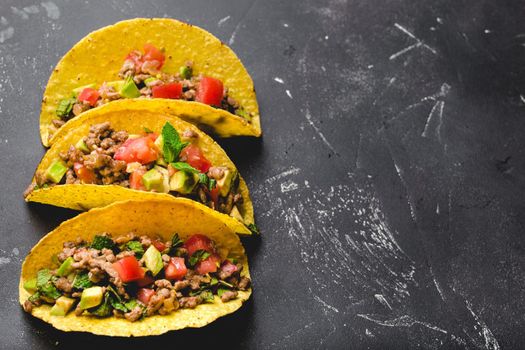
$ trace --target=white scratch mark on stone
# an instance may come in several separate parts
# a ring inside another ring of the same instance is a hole
[[[7,264],[9,264],[11,261],[11,259],[7,257],[0,257],[0,266]]]
[[[371,69],[375,66],[371,64],[366,67],[369,69]]]
[[[421,134],[422,137],[428,137],[428,133],[431,121],[438,110],[438,108],[440,112],[437,112],[441,114],[443,110],[443,107],[444,101],[437,101],[432,108],[427,118],[426,123],[424,127],[424,129]]]
[[[292,179],[280,184],[281,192],[284,193],[297,190],[299,188],[298,184],[292,181]]]
[[[437,16],[436,20],[439,24],[443,24],[443,22],[442,18],[438,17]]]
[[[325,72],[326,72],[326,67],[322,65],[321,68],[322,71]]]
[[[525,96],[521,95],[520,94],[520,98],[523,103],[525,103]]]
[[[316,295],[314,295],[314,299],[318,302],[326,309],[330,310],[334,312],[339,313],[339,310],[335,307],[327,303],[318,296]]]
[[[274,77],[274,81],[275,81],[281,84],[284,84],[284,82],[282,78],[278,77]]]
[[[421,46],[427,49],[436,55],[437,53],[437,51],[423,42],[422,40],[418,38],[407,29],[401,25],[397,23],[395,23],[394,26],[401,31],[413,39],[417,41],[418,46]]]
[[[289,98],[292,99],[293,99],[293,97],[290,91],[291,90],[286,89],[288,90],[285,91]]]
[[[285,23],[283,23],[283,26],[286,28],[290,27],[289,26],[289,24]]]
[[[291,168],[278,174],[271,177],[265,180],[266,183],[271,184],[280,179],[291,175],[297,175],[300,171],[300,169],[296,167],[291,167]]]
[[[392,308],[391,306],[386,299],[382,294],[375,294],[374,297],[384,306],[392,310]]]
[[[0,31],[0,43],[3,43],[13,37],[14,33],[14,29],[13,27],[9,27]]]
[[[47,15],[50,19],[55,19],[53,20],[59,19],[60,15],[60,11],[58,7],[54,2],[51,1],[41,2],[42,7],[44,7],[46,11]]]
[[[436,208],[436,214],[439,215],[440,213],[440,208],[439,203],[437,203]]]
[[[13,13],[19,16],[24,20],[27,20],[29,17],[27,13],[17,8],[12,6],[11,9]]]
[[[323,143],[328,146],[328,147],[334,154],[337,153],[333,147],[316,125],[313,122],[312,117],[309,110],[307,108],[305,115],[306,118],[311,127],[312,127],[321,139]]]
[[[7,19],[3,16],[1,16],[0,19],[0,24],[5,25],[3,26],[7,26],[8,24],[8,23]]]
[[[414,222],[417,222],[417,217],[415,211],[414,205],[412,203],[409,196],[407,183],[406,182],[404,178],[403,171],[399,166],[394,159],[394,166],[398,175],[399,178],[405,189],[406,194],[411,216]]]
[[[421,44],[419,41],[418,43],[411,45],[393,54],[389,57],[389,60],[393,60],[402,55],[416,48],[421,46]]]
[[[364,314],[356,314],[360,317],[368,320],[382,326],[391,327],[411,327],[417,324],[423,326],[432,330],[447,334],[449,333],[447,331],[439,327],[433,325],[429,323],[416,320],[411,317],[407,315],[404,315],[394,319],[386,320],[381,320],[376,318],[372,315]]]
[[[491,350],[499,350],[500,348],[498,341],[496,339],[491,331],[486,324],[474,311],[471,304],[468,300],[465,300],[465,301],[467,308],[470,312],[480,327],[481,327],[483,336],[485,341],[485,345],[486,349]]]
[[[231,18],[231,16],[227,15],[229,16],[227,16],[223,18],[218,21],[218,25],[219,27],[221,26]]]
[[[39,13],[40,10],[39,10],[38,6],[34,5],[32,5],[23,8],[23,11],[29,14],[35,14]]]
[[[14,249],[13,247],[12,253],[16,256],[18,256],[20,252],[19,253],[19,249],[15,247]]]

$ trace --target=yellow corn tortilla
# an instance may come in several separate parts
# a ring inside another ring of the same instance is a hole
[[[73,121],[75,128],[68,129],[67,133],[61,136],[46,153],[38,166],[36,171],[45,171],[55,159],[59,158],[60,152],[65,151],[83,137],[88,135],[90,126],[109,121],[113,130],[125,130],[130,134],[143,134],[145,127],[159,134],[165,123],[170,122],[181,135],[187,129],[193,130],[198,136],[193,143],[200,147],[206,158],[215,166],[225,166],[232,170],[236,170],[235,166],[221,147],[212,139],[193,125],[172,116],[140,108],[141,101],[137,101],[130,104],[117,103],[104,105],[99,108],[87,111]],[[102,207],[114,202],[131,199],[164,198],[177,198],[169,194],[136,190],[115,185],[69,184],[65,184],[34,190],[26,197],[26,201],[43,203],[78,210],[87,210],[97,207]],[[243,198],[243,202],[238,207],[243,217],[244,225],[254,224],[254,216],[253,207],[248,188],[244,180],[240,176],[239,191]],[[250,230],[239,222],[236,229],[239,234],[250,234]],[[227,215],[216,212],[230,222],[232,218]]]
[[[222,258],[229,256],[236,257],[243,266],[243,275],[249,276],[248,260],[243,247],[238,237],[222,219],[210,214],[211,210],[189,201],[157,199],[120,202],[102,208],[97,208],[66,221],[42,238],[33,248],[23,263],[19,287],[19,300],[22,305],[30,295],[23,287],[24,282],[35,277],[39,269],[52,267],[52,257],[61,251],[64,242],[80,238],[91,242],[95,235],[107,231],[114,239],[130,232],[169,240],[175,232],[184,240],[194,233],[201,233],[211,238],[217,245]],[[202,304],[193,309],[181,309],[167,315],[155,315],[136,322],[130,322],[125,319],[113,317],[99,318],[92,316],[76,316],[73,311],[64,317],[50,315],[51,306],[45,305],[33,308],[32,315],[63,331],[78,331],[110,336],[139,336],[158,335],[169,331],[190,327],[202,327],[212,322],[218,318],[236,311],[250,297],[251,289],[247,291],[240,291],[236,299],[223,303],[216,295],[213,303]]]
[[[99,87],[103,82],[118,80],[118,73],[127,54],[133,50],[142,50],[144,44],[149,43],[165,49],[166,59],[162,71],[174,73],[188,60],[192,61],[194,74],[201,74],[220,79],[229,90],[229,95],[233,98],[248,112],[253,116],[251,123],[240,117],[223,110],[195,102],[190,103],[185,119],[199,125],[203,125],[221,137],[242,136],[261,136],[261,131],[258,107],[252,79],[239,59],[231,49],[210,33],[198,27],[172,19],[153,18],[155,19],[138,18],[123,21],[100,29],[89,34],[77,43],[59,62],[51,74],[43,97],[40,118],[40,131],[43,144],[48,147],[53,141],[52,137],[56,129],[52,124],[52,120],[59,119],[56,115],[56,109],[60,100],[71,97],[73,88],[95,83]],[[158,99],[169,108],[175,108],[181,101]]]

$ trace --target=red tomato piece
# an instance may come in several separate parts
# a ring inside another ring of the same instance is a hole
[[[215,207],[215,209],[218,209],[219,191],[219,190],[218,186],[215,186],[209,193],[213,203],[214,203]]]
[[[180,156],[181,160],[186,161],[190,165],[198,170],[203,173],[207,173],[211,166],[211,162],[206,159],[201,150],[197,145],[190,144],[181,151]]]
[[[224,92],[223,84],[220,80],[210,77],[205,76],[201,80],[197,88],[196,96],[195,100],[202,103],[214,106],[220,107]]]
[[[139,287],[143,287],[151,284],[154,282],[154,278],[149,275],[145,275],[142,279],[136,281],[136,282]]]
[[[187,269],[185,263],[184,258],[180,257],[171,257],[170,261],[165,269],[165,277],[170,280],[180,280],[186,275],[187,271]]]
[[[78,179],[80,179],[82,183],[86,184],[90,184],[94,183],[95,179],[95,174],[93,170],[86,167],[81,163],[76,162],[78,163],[74,163],[74,171]]]
[[[160,252],[164,251],[166,249],[166,245],[162,242],[159,240],[153,240],[152,243],[153,246]]]
[[[176,99],[180,98],[180,97],[182,93],[182,84],[177,82],[172,82],[174,83],[167,83],[163,85],[154,86],[152,89],[152,94],[153,98],[157,98]]]
[[[215,251],[213,243],[207,236],[200,234],[194,234],[186,240],[184,244],[184,248],[188,251],[188,257],[198,250],[202,250],[206,251],[210,253],[214,253]]]
[[[155,161],[158,157],[158,153],[157,148],[154,143],[154,139],[150,136],[143,136],[145,137],[134,138],[126,140],[122,146],[118,148],[114,155],[114,159],[118,160],[122,160],[127,163],[138,162],[142,164],[146,164]]]
[[[112,264],[113,268],[117,271],[121,280],[125,283],[142,279],[145,274],[144,270],[141,268],[139,263],[135,256],[128,256],[123,258]]]
[[[85,102],[89,103],[92,107],[95,106],[96,103],[100,95],[98,91],[92,88],[84,88],[77,98],[78,101]]]
[[[216,272],[220,263],[220,258],[217,254],[213,254],[204,260],[201,261],[195,265],[195,271],[199,274],[204,274],[212,272]]]
[[[148,304],[151,298],[155,293],[154,289],[140,288],[137,293],[137,299],[141,302],[146,305]]]
[[[130,185],[130,188],[138,190],[144,190],[146,189],[142,181],[142,177],[145,173],[147,171],[143,169],[139,169],[131,173],[129,181]]]
[[[155,61],[159,62],[159,66],[156,68],[160,69],[163,65],[165,60],[165,56],[163,52],[155,47],[154,45],[148,43],[144,45],[144,52],[145,52],[143,57],[144,61]]]

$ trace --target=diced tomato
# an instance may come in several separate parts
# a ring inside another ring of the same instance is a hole
[[[171,257],[170,261],[165,269],[165,277],[170,280],[180,280],[186,275],[187,271],[184,258],[180,257]]]
[[[144,61],[155,61],[159,62],[159,66],[156,68],[160,69],[163,65],[165,60],[165,56],[163,52],[155,47],[154,45],[148,43],[144,45],[144,52],[145,52],[143,57]]]
[[[141,302],[146,305],[148,304],[151,298],[155,293],[154,289],[140,288],[137,293],[137,299]]]
[[[215,209],[218,209],[219,191],[219,190],[218,186],[215,186],[209,193],[213,203],[214,203]]]
[[[90,184],[94,183],[95,179],[95,175],[93,170],[86,167],[81,163],[76,162],[78,163],[74,163],[74,171],[78,179],[80,179],[82,183],[86,184]]]
[[[80,101],[89,103],[92,107],[95,106],[96,103],[100,95],[98,91],[92,88],[84,88],[80,94],[78,95],[77,100]]]
[[[195,96],[196,101],[206,104],[214,106],[221,106],[221,102],[223,97],[224,89],[223,84],[220,80],[210,77],[205,76],[201,79],[197,88],[196,97]]]
[[[113,268],[117,271],[121,280],[125,283],[142,279],[145,274],[144,270],[140,267],[139,263],[135,256],[128,256],[123,258],[112,264]]]
[[[195,271],[199,274],[204,274],[212,272],[216,272],[220,263],[220,258],[217,254],[213,254],[204,260],[201,261],[195,265]]]
[[[160,252],[164,251],[166,249],[166,245],[162,242],[159,240],[153,240],[152,243],[153,246]]]
[[[157,98],[176,99],[180,98],[180,97],[182,93],[182,84],[177,82],[172,82],[174,83],[167,83],[163,85],[154,86],[152,89],[152,94],[153,98]]]
[[[212,241],[206,236],[201,234],[194,234],[186,240],[184,244],[184,248],[188,251],[188,257],[198,250],[202,250],[206,251],[210,253],[214,253],[215,252]]]
[[[191,144],[183,149],[180,154],[181,160],[186,161],[190,165],[198,170],[203,173],[207,173],[210,167],[211,167],[211,163],[206,159],[201,150],[198,146]]]
[[[118,160],[122,160],[127,163],[138,162],[142,164],[146,164],[155,161],[158,157],[158,153],[157,148],[154,143],[154,136],[148,136],[150,135],[142,137],[129,139],[124,142],[121,147],[118,148],[114,155],[114,159]]]
[[[146,173],[146,169],[139,169],[131,173],[129,181],[130,185],[130,188],[138,190],[144,190],[146,189],[142,181],[142,176]]]
[[[139,287],[143,287],[151,284],[154,282],[154,278],[149,275],[146,274],[142,279],[136,281],[136,282]]]

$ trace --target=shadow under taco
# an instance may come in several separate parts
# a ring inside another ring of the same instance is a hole
[[[119,22],[90,33],[76,44],[59,62],[51,74],[43,97],[40,119],[40,132],[43,145],[48,146],[54,142],[56,132],[71,120],[88,110],[123,99],[152,99],[168,106],[189,102],[191,109],[196,109],[200,113],[188,113],[181,117],[206,129],[220,137],[243,136],[261,136],[258,106],[252,80],[239,59],[231,49],[210,33],[200,28],[176,20],[156,18],[152,19],[138,18]]]
[[[235,231],[211,210],[203,205],[183,199],[152,199],[145,201],[131,201],[115,203],[103,208],[97,208],[64,222],[37,243],[23,262],[19,288],[19,300],[25,311],[63,331],[78,331],[110,336],[149,336],[189,327],[201,327],[240,308],[251,294],[251,283],[246,253]]]
[[[185,197],[210,207],[234,226],[237,233],[246,234],[255,231],[253,208],[246,183],[239,174],[235,166],[221,147],[198,128],[171,115],[164,114],[141,107],[142,101],[121,101],[88,111],[77,117],[67,129],[46,153],[38,166],[31,184],[24,194],[26,201],[37,202],[79,210],[87,210],[123,200]]]

